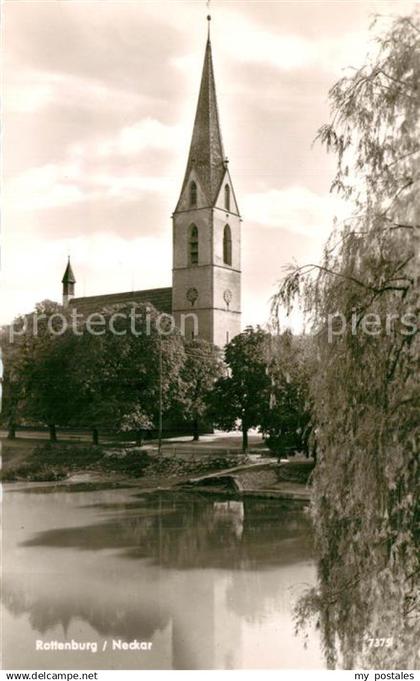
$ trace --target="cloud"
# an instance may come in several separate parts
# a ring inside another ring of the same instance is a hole
[[[137,154],[146,149],[162,149],[179,150],[180,146],[179,142],[180,130],[178,126],[171,126],[165,125],[158,120],[149,117],[123,128],[112,138],[97,142],[97,151],[100,156],[106,156],[114,154],[130,155]]]
[[[124,109],[134,109],[151,100],[140,91],[133,89],[131,92],[121,88],[112,81],[108,83],[92,77],[63,72],[63,73],[27,67],[22,63],[11,61],[5,71],[5,77],[7,85],[5,89],[4,109],[14,114],[19,113],[33,113],[47,107],[54,102],[70,108],[74,107],[75,103],[84,108],[93,107],[98,110],[105,105],[107,112]]]
[[[81,171],[77,165],[58,166],[53,164],[48,164],[41,167],[32,168],[21,175],[13,179],[5,185],[5,203],[17,212],[26,211],[32,211],[59,206],[64,206],[70,203],[82,201],[85,195],[79,184]]]
[[[113,135],[86,143],[80,142],[68,146],[66,158],[59,164],[47,164],[29,169],[20,175],[9,180],[6,184],[6,203],[14,207],[15,211],[37,211],[89,200],[105,199],[116,197],[129,199],[145,192],[166,193],[172,189],[172,180],[162,172],[158,175],[148,175],[141,172],[141,154],[147,150],[152,150],[176,152],[184,142],[179,130],[174,126],[168,126],[155,119],[146,118],[130,126],[126,126]],[[119,156],[123,157],[125,166],[127,157],[136,156],[136,165],[121,170],[117,161]]]
[[[145,12],[134,3],[104,2],[70,2],[58,3],[39,0],[35,3],[11,3],[7,8],[7,59],[28,67],[57,74],[72,74],[114,85],[122,89],[137,90],[151,95],[158,87],[154,79],[149,56],[156,43],[156,35],[159,34],[159,50],[162,60],[176,50],[178,35],[169,25],[165,26],[159,18],[147,17],[147,31],[144,26]]]
[[[42,211],[43,210],[69,206],[70,204],[112,199],[140,199],[141,194],[149,192],[163,194],[172,188],[172,182],[169,177],[162,176],[158,177],[130,174],[119,176],[104,173],[90,174],[85,174],[82,166],[68,164],[59,166],[51,164],[30,170],[6,184],[5,191],[5,204],[13,213]]]
[[[319,69],[332,74],[338,74],[344,67],[361,65],[366,56],[368,41],[368,30],[348,30],[343,34],[337,35],[333,32],[329,35],[321,34],[308,36],[301,30],[284,30],[282,23],[273,23],[270,30],[252,21],[243,13],[224,11],[224,21],[217,27],[214,52],[223,65],[233,60],[242,63],[265,65],[270,65],[281,71],[298,71],[306,68]],[[171,63],[177,68],[187,74],[194,71],[194,54],[190,52],[172,57]]]
[[[241,61],[262,64],[270,64],[281,70],[289,71],[312,67],[319,68],[327,72],[338,73],[347,66],[358,66],[362,64],[366,56],[367,38],[367,32],[352,32],[336,38],[309,39],[295,34],[285,34],[253,29],[252,25],[243,20],[235,31],[234,39],[228,42],[231,57]],[[247,44],[252,39],[255,48],[251,51],[238,49],[240,44]]]
[[[48,77],[41,73],[34,73],[26,70],[21,72],[17,71],[13,73],[13,78],[10,73],[9,81],[5,93],[3,104],[5,110],[11,113],[33,113],[43,108],[53,101],[54,97],[54,85]]]
[[[335,196],[315,193],[303,186],[292,186],[281,190],[273,189],[263,192],[244,195],[241,201],[242,209],[247,221],[254,222],[277,229],[322,239],[327,237],[332,227],[333,217],[343,219],[350,214],[350,207]]]

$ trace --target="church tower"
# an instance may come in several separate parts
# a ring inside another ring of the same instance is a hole
[[[196,335],[222,347],[241,331],[241,220],[223,147],[217,105],[210,36],[209,32],[206,48],[199,95],[192,137],[185,175],[179,199],[173,217],[173,274],[172,307],[176,325],[189,337]]]

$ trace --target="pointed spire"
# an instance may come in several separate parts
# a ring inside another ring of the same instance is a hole
[[[62,293],[62,302],[64,307],[68,307],[70,300],[74,297],[75,287],[76,280],[71,266],[70,260],[70,256],[68,256],[68,261],[67,266],[62,279],[63,288]]]
[[[218,112],[210,36],[210,16],[208,16],[208,34],[196,113],[185,177],[181,193],[182,197],[192,169],[196,172],[201,188],[204,192],[210,206],[215,201],[224,173],[224,153]]]
[[[68,261],[66,269],[63,276],[62,283],[65,284],[75,284],[76,282],[75,276],[72,269],[70,261],[70,256],[68,256]]]

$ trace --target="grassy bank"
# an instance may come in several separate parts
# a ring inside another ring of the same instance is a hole
[[[144,478],[155,484],[160,484],[183,479],[195,474],[203,474],[234,466],[245,459],[240,456],[226,456],[222,454],[215,456],[204,456],[194,460],[187,460],[153,454],[142,448],[125,446],[113,447],[96,446],[83,443],[55,443],[18,440],[10,443],[3,441],[3,466],[0,477],[4,482],[21,481],[41,482],[65,480],[78,473],[89,473],[106,478],[130,478],[135,479]]]

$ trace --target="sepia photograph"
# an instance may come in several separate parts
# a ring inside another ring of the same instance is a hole
[[[1,668],[5,679],[108,681],[156,671],[277,671],[287,680],[350,673],[347,681],[411,681],[419,677],[420,644],[420,5],[414,0],[2,0],[0,311],[1,599]]]

